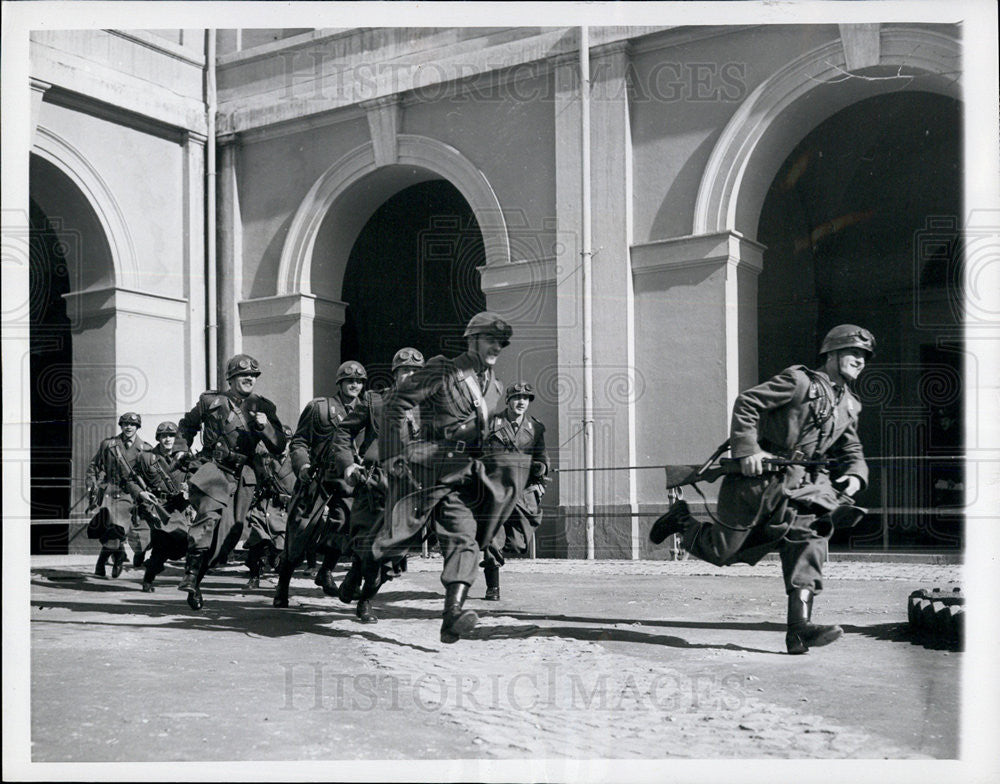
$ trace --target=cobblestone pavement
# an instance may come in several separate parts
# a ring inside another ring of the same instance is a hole
[[[243,594],[244,569],[230,566],[206,577],[206,606],[200,613],[190,612],[176,586],[180,570],[169,568],[154,595],[139,592],[139,574],[131,570],[116,581],[93,578],[89,559],[35,559],[32,563],[32,749],[37,761],[361,759],[708,758],[948,758],[957,756],[961,652],[929,648],[910,640],[905,629],[906,596],[916,587],[960,585],[960,565],[830,562],[826,590],[817,600],[817,621],[841,623],[847,633],[838,643],[797,658],[784,654],[784,600],[778,562],[720,569],[695,561],[511,561],[503,571],[503,601],[482,602],[482,582],[473,587],[469,604],[483,618],[471,638],[449,646],[437,640],[441,607],[440,560],[413,558],[408,574],[388,585],[378,599],[379,624],[359,625],[351,608],[325,596],[305,577],[293,579],[293,607],[280,611],[270,607],[271,585]]]

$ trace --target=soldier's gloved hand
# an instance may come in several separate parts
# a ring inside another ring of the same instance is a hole
[[[851,474],[847,474],[832,481],[837,487],[838,491],[845,495],[852,497],[861,489],[862,483],[861,479],[857,475]]]
[[[146,503],[151,504],[155,504],[157,501],[156,497],[149,491],[140,491],[139,496],[140,500]]]
[[[530,477],[534,480],[539,480],[545,476],[546,472],[546,468],[544,464],[539,462],[531,463],[530,472]]]
[[[254,415],[253,426],[258,430],[263,430],[267,426],[268,422],[266,414],[258,411]]]
[[[759,452],[740,458],[740,463],[741,471],[744,476],[762,476],[764,468],[764,460],[774,456],[764,450]]]
[[[348,466],[344,472],[344,479],[350,486],[354,487],[361,483],[362,479],[361,473],[359,470],[360,466],[356,463]]]
[[[310,477],[311,465],[306,463],[299,472],[298,477],[303,483],[310,481]]]

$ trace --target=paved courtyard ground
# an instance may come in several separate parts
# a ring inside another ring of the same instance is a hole
[[[606,758],[953,758],[958,755],[961,651],[929,648],[910,639],[905,627],[906,596],[917,587],[960,585],[959,565],[830,562],[826,592],[816,600],[816,620],[841,623],[847,633],[838,643],[795,658],[784,654],[784,596],[777,562],[720,570],[700,562],[514,561],[503,570],[503,601],[484,602],[482,582],[474,586],[469,603],[483,618],[472,638],[447,646],[438,640],[441,605],[440,559],[413,558],[409,573],[388,585],[378,599],[379,624],[360,625],[350,607],[324,596],[308,577],[295,577],[291,609],[271,607],[272,580],[245,594],[245,568],[229,565],[205,579],[205,609],[193,613],[176,587],[181,570],[168,567],[153,595],[140,592],[140,573],[129,570],[117,580],[94,578],[89,557],[34,557],[31,575],[31,733],[33,762],[98,761]]]

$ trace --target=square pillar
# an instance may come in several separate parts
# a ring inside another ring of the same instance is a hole
[[[296,293],[241,301],[239,305],[240,322],[243,336],[243,351],[255,357],[261,364],[263,372],[260,382],[260,394],[272,400],[283,423],[293,427],[305,403],[318,394],[331,394],[335,387],[336,370],[340,362],[341,328],[345,320],[346,304],[311,294]]]
[[[739,391],[757,383],[757,277],[761,271],[764,247],[732,231],[714,234],[682,237],[634,246],[631,250],[636,302],[636,322],[645,325],[636,338],[637,365],[643,369],[646,393],[638,399],[637,461],[641,464],[693,464],[705,460],[728,436],[731,407]],[[662,472],[646,471],[639,476],[640,510],[662,510],[667,499]],[[645,521],[640,539],[647,554],[649,518]],[[706,492],[717,492],[718,485],[706,485]]]

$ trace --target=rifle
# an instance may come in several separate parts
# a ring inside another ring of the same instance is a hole
[[[710,466],[716,457],[702,465],[665,465],[666,479],[666,488],[671,489],[694,484],[701,481],[712,482],[727,474],[742,474],[740,460],[733,458],[720,458],[718,465]],[[779,472],[790,466],[801,466],[814,469],[833,469],[839,464],[836,460],[810,460],[794,457],[789,459],[781,458],[767,458],[763,460],[765,474]]]
[[[159,527],[167,522],[169,515],[159,503],[140,500],[138,504],[140,512],[153,527]],[[135,470],[135,466],[130,466],[124,458],[117,443],[116,443],[113,450],[117,462],[120,468],[124,469],[126,482],[133,482],[144,492],[150,492],[145,482]]]

